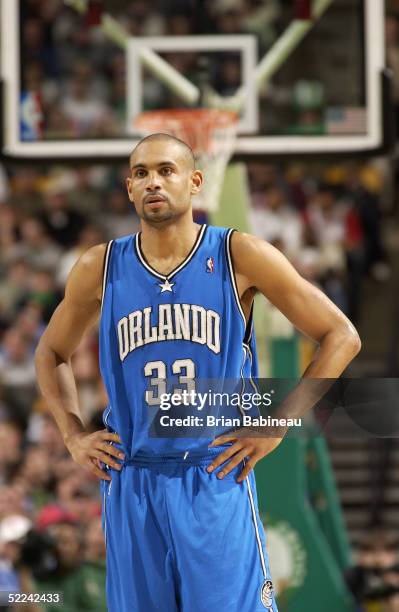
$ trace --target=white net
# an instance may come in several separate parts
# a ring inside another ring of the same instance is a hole
[[[237,124],[238,118],[235,112],[210,109],[189,109],[187,110],[172,110],[150,111],[144,112],[137,116],[135,122],[135,129],[144,136],[156,132],[171,134],[186,142],[193,150],[196,160],[196,166],[204,173],[204,184],[201,192],[193,198],[193,208],[210,211],[217,210],[226,168],[233,152],[237,131]]]

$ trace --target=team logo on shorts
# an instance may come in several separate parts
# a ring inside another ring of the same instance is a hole
[[[271,580],[266,580],[263,584],[261,588],[261,601],[264,606],[268,611],[272,612],[273,608],[273,584]]]
[[[213,257],[209,257],[206,261],[206,272],[209,273],[213,273],[214,271],[214,259]]]

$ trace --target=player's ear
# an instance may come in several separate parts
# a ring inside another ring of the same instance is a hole
[[[133,204],[133,198],[131,189],[132,187],[132,182],[130,177],[127,177],[126,180],[126,186],[128,194],[129,199]]]
[[[202,187],[203,181],[203,175],[201,171],[199,170],[194,170],[191,177],[191,194],[196,194],[200,192]]]

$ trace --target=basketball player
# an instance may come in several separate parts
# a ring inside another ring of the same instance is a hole
[[[166,134],[154,134],[142,140],[132,152],[126,190],[141,220],[141,232],[90,249],[77,263],[69,276],[64,299],[53,315],[35,354],[39,384],[74,460],[102,479],[103,520],[107,552],[107,602],[111,612],[239,612],[277,611],[266,554],[264,532],[258,515],[253,466],[279,444],[282,438],[227,435],[215,441],[201,437],[155,437],[149,434],[149,416],[157,407],[165,378],[174,379],[177,386],[186,387],[197,379],[237,379],[257,374],[251,315],[255,292],[260,291],[302,331],[320,345],[305,377],[337,378],[361,347],[357,333],[345,316],[316,288],[301,278],[280,252],[255,237],[220,228],[195,225],[192,218],[191,197],[200,191],[203,175],[195,167],[192,151],[186,144]],[[88,434],[82,421],[70,359],[84,334],[100,317],[100,366],[110,402],[104,414],[105,430]]]

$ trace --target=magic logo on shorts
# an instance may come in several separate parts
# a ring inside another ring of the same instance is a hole
[[[207,346],[209,350],[216,354],[220,353],[221,348],[220,335],[220,315],[213,310],[191,304],[159,304],[157,323],[153,322],[155,318],[152,306],[137,310],[123,317],[118,321],[117,328],[119,347],[119,355],[122,362],[135,349],[151,343],[167,341],[184,340]]]
[[[271,580],[267,580],[262,584],[261,591],[261,601],[265,608],[271,612],[273,611],[273,584]]]

